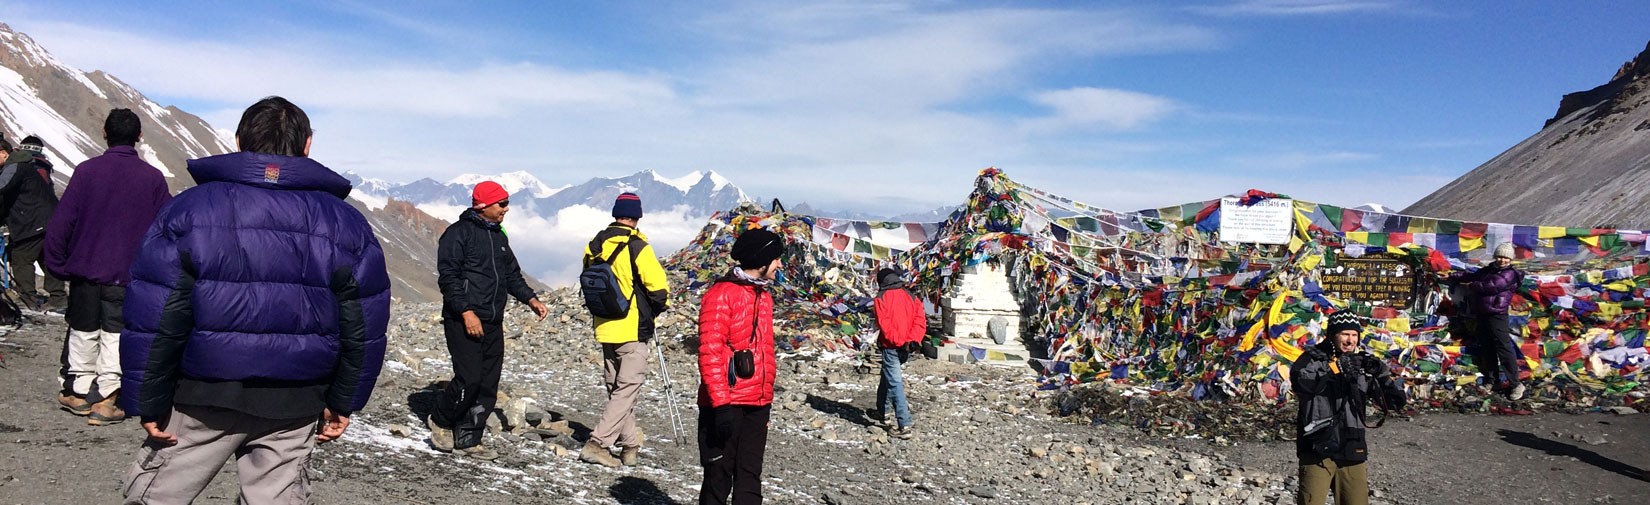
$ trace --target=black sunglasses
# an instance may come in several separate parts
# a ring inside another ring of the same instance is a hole
[[[510,204],[509,200],[503,200],[499,201],[494,204],[498,206],[501,208],[508,208]]]

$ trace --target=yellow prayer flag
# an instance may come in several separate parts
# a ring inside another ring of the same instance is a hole
[[[1468,238],[1464,236],[1459,236],[1458,240],[1461,251],[1466,252],[1476,250],[1485,247],[1484,240],[1482,237],[1474,238]]]
[[[1253,349],[1256,343],[1257,338],[1266,325],[1258,323],[1251,326],[1242,339],[1239,348],[1239,352],[1247,352]]]
[[[1548,239],[1564,237],[1567,235],[1567,230],[1565,227],[1543,226],[1538,227],[1538,238],[1544,239]]]
[[[1355,242],[1361,244],[1368,244],[1369,240],[1369,232],[1363,232],[1345,232],[1346,239],[1350,242]]]
[[[1278,338],[1269,340],[1269,346],[1282,358],[1291,362],[1296,361],[1303,352],[1303,350],[1282,338]]]
[[[1408,318],[1400,316],[1392,319],[1385,320],[1385,325],[1386,329],[1392,332],[1400,334],[1407,334],[1410,330],[1410,322]]]

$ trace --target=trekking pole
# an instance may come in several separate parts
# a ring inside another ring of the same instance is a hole
[[[685,425],[681,419],[673,389],[667,362],[661,346],[654,342],[652,344],[654,353],[659,359],[664,392],[667,402],[668,414],[675,437],[675,441],[678,445],[682,444],[685,437]]]

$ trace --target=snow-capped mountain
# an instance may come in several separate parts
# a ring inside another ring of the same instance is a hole
[[[616,178],[593,178],[581,184],[553,188],[525,170],[497,175],[471,174],[459,175],[443,183],[427,177],[403,184],[394,184],[349,173],[344,174],[355,183],[359,196],[370,203],[393,199],[412,203],[431,215],[450,219],[469,205],[472,188],[477,183],[488,180],[500,183],[511,194],[512,212],[550,218],[566,208],[578,205],[605,210],[621,192],[634,192],[641,195],[647,212],[670,211],[706,218],[717,211],[730,209],[750,199],[741,189],[716,172],[691,172],[682,177],[667,178],[652,170],[645,170],[628,176]]]
[[[469,204],[473,185],[485,180],[497,181],[511,193],[510,213],[505,222],[513,246],[525,270],[551,285],[570,285],[580,265],[583,243],[612,221],[609,210],[620,192],[635,192],[642,198],[645,215],[639,226],[661,258],[689,243],[713,213],[733,208],[750,199],[740,188],[718,173],[696,171],[669,179],[649,169],[628,176],[615,178],[596,177],[579,184],[554,188],[526,171],[498,175],[470,174],[456,176],[443,183],[429,177],[397,185],[348,173],[344,174],[356,184],[355,196],[374,209],[406,202],[428,214],[447,221],[455,220]]]
[[[172,177],[174,191],[189,184],[173,176],[183,174],[186,160],[227,152],[233,149],[229,141],[198,117],[173,107],[159,105],[115,77],[101,71],[83,72],[61,62],[25,34],[13,31],[9,26],[0,23],[0,130],[15,145],[24,135],[37,135],[45,142],[46,155],[56,162],[58,181],[65,184],[77,164],[103,152],[102,125],[111,108],[127,108],[137,114],[144,127],[144,142],[139,145],[139,153],[147,161]]]
[[[137,147],[141,157],[164,172],[174,194],[195,184],[185,169],[187,160],[234,151],[231,140],[197,116],[172,106],[161,106],[127,84],[102,71],[83,72],[60,61],[26,35],[0,23],[0,134],[15,144],[25,135],[37,135],[44,140],[46,155],[53,160],[58,191],[65,189],[76,165],[105,151],[102,129],[107,113],[114,108],[128,108],[139,116],[144,135]],[[355,203],[372,225],[385,252],[395,297],[417,302],[439,300],[434,271],[435,240],[445,224],[402,202],[360,200]],[[374,191],[376,181],[356,190],[356,196]]]

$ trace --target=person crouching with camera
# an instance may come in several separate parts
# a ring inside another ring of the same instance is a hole
[[[766,289],[777,277],[785,247],[784,238],[761,228],[745,230],[736,239],[730,254],[739,265],[713,284],[702,297],[699,327],[698,363],[700,372],[698,438],[703,475],[699,504],[726,505],[731,494],[734,504],[761,505],[761,474],[773,398],[776,369],[773,323],[773,297]]]
[[[1291,369],[1290,380],[1299,405],[1297,421],[1297,455],[1300,461],[1297,504],[1323,505],[1332,489],[1336,505],[1364,505],[1368,503],[1367,449],[1364,420],[1367,403],[1372,400],[1391,410],[1400,410],[1407,401],[1406,395],[1386,364],[1361,348],[1363,330],[1358,316],[1348,309],[1331,314],[1323,339],[1315,346],[1307,348]]]

